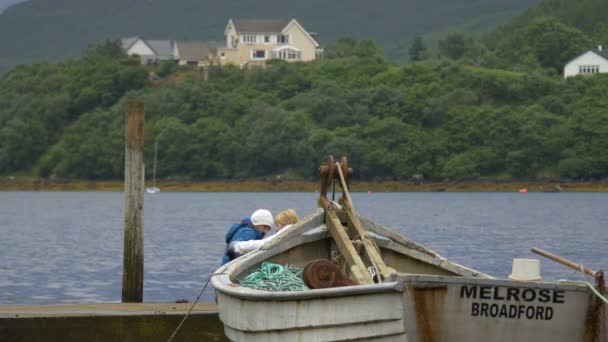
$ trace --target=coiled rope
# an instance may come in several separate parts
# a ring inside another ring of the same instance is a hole
[[[268,262],[263,262],[261,268],[253,272],[240,281],[241,286],[259,290],[271,291],[275,292],[282,291],[301,291],[308,290],[308,288],[304,283],[302,273],[302,269],[288,265],[283,266],[281,265]]]

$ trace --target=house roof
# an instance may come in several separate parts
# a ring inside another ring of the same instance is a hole
[[[604,49],[603,47],[600,51],[600,46],[593,48],[575,57],[568,61],[564,64],[566,66],[573,62],[585,54],[592,52],[607,60],[608,60],[608,50]]]
[[[209,58],[209,56],[216,48],[216,42],[206,42],[184,41],[176,42],[179,53],[179,59],[186,60],[201,60]]]
[[[126,51],[127,50],[140,38],[137,37],[128,37],[124,38],[121,38],[121,44],[122,48]]]
[[[280,32],[292,21],[283,19],[277,20],[242,19],[231,19],[232,22],[237,32],[264,33],[273,33]]]
[[[145,40],[146,43],[152,48],[156,55],[159,59],[171,59],[173,56],[173,42],[169,40]]]
[[[591,51],[608,60],[608,50],[607,50],[603,48],[601,50],[597,48],[592,48]]]

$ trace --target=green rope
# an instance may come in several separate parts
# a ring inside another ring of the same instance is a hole
[[[303,282],[302,269],[287,265],[284,266],[267,262],[263,262],[261,268],[253,272],[240,281],[240,285],[242,286],[259,290],[272,291],[298,291],[309,290]]]

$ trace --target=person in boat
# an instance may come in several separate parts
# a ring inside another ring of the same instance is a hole
[[[225,237],[226,245],[225,251],[221,263],[223,265],[241,255],[228,247],[233,243],[240,241],[259,240],[263,238],[271,229],[274,220],[270,211],[263,209],[258,209],[249,217],[245,217],[240,223],[232,225]]]
[[[228,248],[230,252],[240,255],[242,255],[257,249],[270,240],[278,236],[288,228],[294,225],[299,219],[297,213],[292,209],[288,209],[281,212],[275,216],[274,222],[277,229],[277,233],[260,240],[236,241],[231,243]]]

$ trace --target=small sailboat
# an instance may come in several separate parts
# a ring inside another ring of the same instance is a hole
[[[152,194],[160,192],[160,190],[157,186],[156,180],[157,160],[157,153],[158,141],[155,141],[154,152],[153,174],[153,178],[152,187],[150,187],[146,188],[146,192]]]

